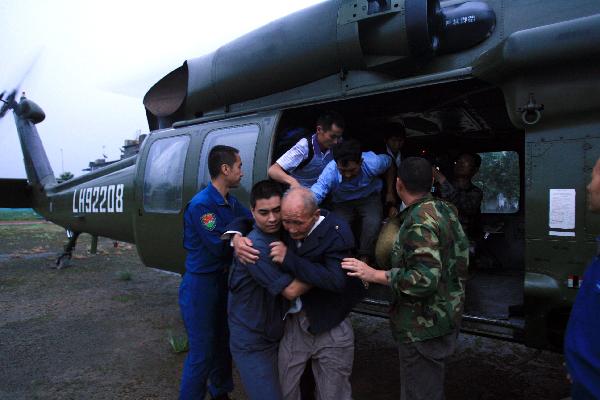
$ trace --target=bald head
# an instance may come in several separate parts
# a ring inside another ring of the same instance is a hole
[[[289,189],[284,195],[281,203],[282,219],[283,225],[293,239],[298,240],[304,239],[308,234],[319,217],[320,213],[314,194],[308,189],[301,187]]]
[[[283,196],[282,204],[287,203],[287,208],[299,208],[304,211],[309,213],[313,213],[318,207],[315,196],[312,191],[306,188],[302,187],[297,187],[289,189]]]

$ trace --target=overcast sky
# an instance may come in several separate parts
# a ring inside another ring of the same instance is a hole
[[[124,139],[134,139],[139,131],[145,134],[148,130],[142,99],[147,89],[165,74],[181,65],[184,60],[206,54],[231,40],[268,22],[323,0],[276,0],[184,1],[180,0],[158,1],[79,1],[55,0],[46,2],[35,0],[0,0],[0,90],[10,90],[22,80],[21,90],[44,109],[47,119],[37,126],[55,174],[62,173],[61,148],[64,155],[64,170],[79,175],[89,162],[102,156],[103,150],[110,160],[119,158]],[[0,178],[23,178],[25,174],[20,147],[12,113],[8,113],[0,122]],[[27,76],[22,75],[37,60]]]

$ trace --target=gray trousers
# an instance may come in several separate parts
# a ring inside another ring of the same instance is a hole
[[[445,361],[455,351],[457,342],[458,330],[456,332],[440,337],[419,342],[399,344],[400,366],[401,400],[445,400],[444,389]]]
[[[312,359],[312,367],[316,385],[316,400],[352,400],[351,394],[350,375],[352,370],[354,355],[354,335],[351,323],[348,318],[329,331],[317,335],[313,335],[307,331],[309,323],[305,314],[302,310],[299,314],[288,314],[283,338],[280,343],[278,360],[280,383],[284,400],[301,400],[300,379],[303,373],[307,362]]]
[[[373,256],[375,242],[380,231],[383,214],[383,209],[380,193],[374,193],[367,197],[359,199],[333,204],[332,211],[347,221],[349,225],[358,220],[360,223],[360,235],[358,239],[358,256]]]

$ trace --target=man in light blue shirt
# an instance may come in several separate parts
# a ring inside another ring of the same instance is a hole
[[[351,224],[357,219],[360,223],[360,229],[358,255],[362,260],[369,260],[373,253],[374,244],[382,221],[382,209],[381,192],[384,184],[379,176],[389,171],[392,161],[391,157],[384,154],[379,155],[372,152],[361,152],[361,145],[357,140],[351,139],[341,143],[333,148],[333,160],[325,168],[311,189],[319,204],[331,193],[332,210]],[[388,184],[388,188],[394,186]]]

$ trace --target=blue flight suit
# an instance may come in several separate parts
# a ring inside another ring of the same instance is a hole
[[[247,235],[255,248],[261,252],[256,264],[243,264],[234,259],[229,284],[228,316],[230,332],[230,346],[234,361],[240,373],[246,392],[251,400],[282,400],[278,370],[278,345],[283,335],[285,311],[289,308],[289,302],[280,294],[293,280],[292,276],[283,272],[271,261],[269,243],[280,240],[279,234],[266,234],[256,227]]]
[[[204,399],[208,380],[210,380],[209,392],[213,398],[230,392],[233,388],[231,358],[228,344],[227,309],[227,285],[228,269],[232,261],[232,250],[227,242],[222,241],[220,237],[225,231],[225,226],[238,217],[251,217],[251,213],[232,196],[228,194],[226,201],[211,183],[206,188],[196,194],[188,204],[184,214],[184,246],[187,251],[185,266],[186,270],[179,291],[179,303],[185,327],[188,335],[189,351],[185,361],[180,391],[180,399]]]
[[[600,399],[600,272],[600,256],[596,255],[584,273],[583,282],[576,297],[570,316],[565,336],[564,353],[568,370],[573,381],[572,390],[572,400]],[[600,243],[600,237],[595,240]]]

